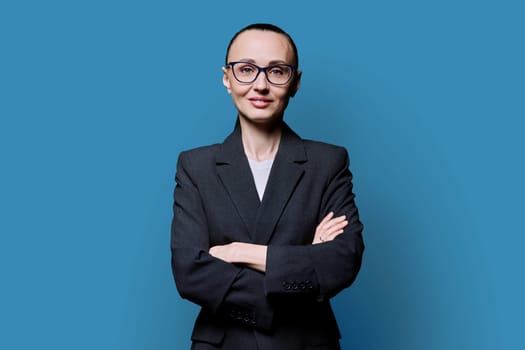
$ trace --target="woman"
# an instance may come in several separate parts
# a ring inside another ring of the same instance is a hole
[[[282,121],[289,99],[298,91],[301,75],[296,47],[290,36],[278,27],[267,24],[255,24],[242,29],[233,37],[227,50],[223,82],[238,111],[237,123],[233,132],[223,143],[199,148],[181,153],[178,159],[171,241],[173,274],[180,296],[202,306],[192,334],[192,349],[270,350],[339,349],[339,331],[328,300],[353,282],[360,268],[364,247],[361,235],[362,229],[355,204],[347,153],[344,148],[318,142],[302,140]]]

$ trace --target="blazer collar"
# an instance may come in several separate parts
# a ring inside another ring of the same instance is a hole
[[[281,139],[276,157],[281,153],[281,157],[293,162],[303,162],[307,161],[307,157],[302,140],[284,121],[283,126]],[[240,123],[237,121],[233,131],[224,141],[219,151],[216,156],[216,160],[217,164],[229,164],[246,158],[242,142]]]
[[[237,121],[235,129],[225,140],[221,146],[216,156],[216,165],[218,174],[246,227],[252,242],[260,244],[267,244],[271,237],[275,227],[290,197],[293,193],[304,172],[304,163],[308,161],[303,143],[299,136],[284,123],[279,147],[274,160],[262,202],[259,199],[251,171],[242,143],[240,126]]]

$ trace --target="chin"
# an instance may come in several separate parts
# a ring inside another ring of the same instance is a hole
[[[250,114],[244,114],[244,118],[253,123],[260,124],[265,124],[274,122],[281,119],[276,114],[260,113],[254,113]]]

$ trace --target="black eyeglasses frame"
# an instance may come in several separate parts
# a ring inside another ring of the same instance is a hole
[[[239,83],[244,84],[251,84],[256,81],[261,71],[265,73],[266,79],[270,84],[278,86],[282,86],[288,84],[293,77],[296,70],[296,66],[282,63],[269,65],[265,67],[258,66],[252,62],[242,61],[231,61],[227,63],[226,68],[231,68],[234,77]],[[248,64],[255,67],[256,67],[258,71],[253,80],[249,82],[242,81],[237,77],[235,73],[234,66],[240,63]],[[267,71],[268,70],[275,67],[280,67],[283,66],[290,68],[291,72],[289,77],[287,81],[283,83],[275,83],[270,80],[268,76]]]

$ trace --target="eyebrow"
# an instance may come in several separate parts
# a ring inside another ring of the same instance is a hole
[[[271,60],[268,65],[281,64],[290,64],[283,60]],[[256,64],[255,60],[248,58],[243,58],[238,60],[239,61],[246,62]]]

